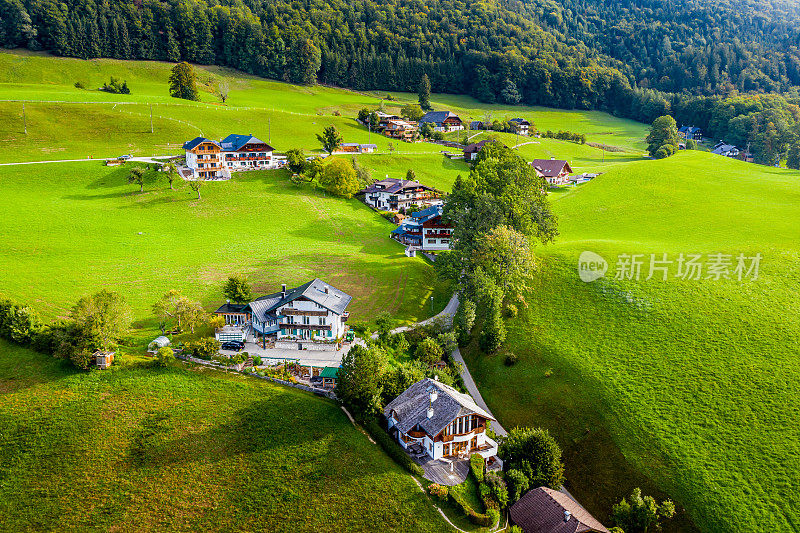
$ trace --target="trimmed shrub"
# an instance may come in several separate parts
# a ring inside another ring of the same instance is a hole
[[[506,483],[498,473],[494,472],[489,472],[486,476],[486,484],[490,487],[492,503],[499,508],[505,508],[509,502],[509,495]],[[486,500],[487,507],[493,507]]]
[[[186,351],[191,355],[200,359],[209,360],[214,356],[218,354],[220,349],[221,343],[212,337],[207,337],[186,344]]]
[[[412,474],[421,477],[425,474],[421,466],[414,462],[406,453],[399,444],[392,439],[387,432],[383,430],[376,420],[370,419],[364,425],[365,428],[372,437],[383,449],[390,457]]]
[[[466,501],[461,494],[450,490],[450,498],[459,506],[461,510],[473,524],[486,527],[491,525],[490,519],[489,515],[476,512]]]
[[[500,514],[499,510],[491,508],[487,510],[487,515],[489,519],[489,524],[486,525],[491,526],[492,526],[497,523],[500,519]]]
[[[166,367],[170,365],[175,360],[174,353],[173,349],[168,346],[163,347],[159,348],[156,354],[156,359],[155,359],[157,366],[162,367]]]
[[[262,358],[258,355],[252,355],[254,367],[255,366],[261,366],[262,362]]]
[[[449,493],[449,487],[445,485],[441,485],[434,483],[428,487],[429,492],[436,497],[441,500],[447,500]]]
[[[485,473],[485,459],[480,455],[476,453],[470,456],[470,469],[473,476],[477,482],[481,483],[484,481]]]
[[[242,354],[237,354],[232,358],[232,362],[237,365],[243,364],[245,360]]]

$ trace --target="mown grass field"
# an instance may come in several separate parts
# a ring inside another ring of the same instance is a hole
[[[160,370],[141,364],[99,372],[77,372],[46,356],[0,342],[0,531],[315,531],[446,531],[450,529],[410,476],[356,429],[336,404],[297,390],[248,377],[185,367]]]
[[[435,281],[430,264],[423,258],[405,258],[402,246],[387,237],[394,226],[356,200],[333,199],[320,190],[292,185],[284,171],[244,172],[231,181],[207,183],[201,190],[202,200],[182,181],[175,181],[176,190],[169,189],[166,179],[156,172],[149,173],[144,193],[126,182],[128,171],[125,167],[104,167],[98,161],[0,167],[0,182],[5,200],[0,206],[0,269],[6,274],[0,284],[0,293],[31,305],[47,318],[65,315],[78,298],[104,288],[121,292],[133,306],[139,328],[156,331],[149,310],[156,298],[173,287],[215,309],[224,300],[220,287],[230,273],[247,274],[257,295],[276,291],[282,283],[299,284],[316,276],[325,279],[354,297],[350,309],[354,320],[369,319],[387,310],[401,320],[414,321],[431,315],[430,296],[435,297],[434,308],[438,312],[449,298],[448,288]]]
[[[605,519],[612,504],[636,486],[676,500],[701,531],[719,532],[789,531],[800,528],[800,371],[796,365],[800,335],[800,174],[738,162],[695,151],[661,161],[645,161],[622,166],[554,200],[562,234],[555,245],[539,248],[541,264],[527,300],[531,306],[510,323],[508,348],[521,358],[517,366],[505,367],[502,356],[486,357],[473,348],[465,357],[485,398],[504,426],[541,425],[553,432],[566,450],[568,487],[590,511]],[[763,255],[758,280],[679,280],[671,278],[646,280],[649,262],[644,267],[641,281],[613,279],[618,254],[681,254],[716,253]],[[608,261],[611,270],[604,280],[582,283],[577,274],[578,256],[585,250],[597,252]],[[694,529],[684,513],[668,530],[683,531]]]
[[[335,124],[347,142],[372,142],[378,145],[377,155],[363,155],[360,160],[378,176],[400,177],[412,167],[421,181],[446,191],[459,173],[469,172],[464,162],[446,160],[441,154],[443,146],[427,143],[401,143],[369,132],[353,120],[360,108],[375,108],[383,103],[388,111],[396,112],[407,102],[416,102],[416,95],[397,93],[390,102],[379,94],[366,94],[326,87],[301,87],[252,77],[217,67],[196,67],[201,87],[201,102],[188,102],[169,98],[167,87],[170,63],[130,62],[104,59],[85,61],[17,51],[0,53],[0,163],[6,162],[115,156],[125,152],[135,155],[158,155],[179,154],[181,143],[198,135],[219,139],[232,132],[251,133],[271,143],[279,152],[298,147],[312,153],[321,152],[316,136],[326,125]],[[534,122],[541,129],[567,129],[588,135],[589,141],[621,146],[624,152],[606,152],[605,158],[601,149],[545,139],[519,149],[525,158],[544,157],[564,158],[581,171],[601,171],[611,164],[641,157],[646,126],[598,112],[556,110],[518,106],[485,105],[465,96],[433,95],[435,109],[452,109],[466,121],[483,119],[488,110],[498,120],[520,115]],[[96,90],[113,75],[128,81],[131,95],[113,95]],[[230,84],[230,97],[223,107],[211,90],[223,78]],[[498,135],[508,146],[516,144],[515,135]],[[24,131],[21,99],[26,101],[27,135]],[[153,114],[153,133],[150,129],[151,105]],[[73,87],[79,80],[87,89]],[[522,142],[535,140],[519,137]]]

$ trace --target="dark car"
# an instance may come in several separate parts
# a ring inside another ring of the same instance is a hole
[[[313,384],[320,383],[323,381],[321,377],[317,376],[314,376],[310,378],[310,382]]]
[[[241,351],[244,347],[244,343],[240,341],[227,341],[221,344],[221,349],[226,350],[237,351]]]

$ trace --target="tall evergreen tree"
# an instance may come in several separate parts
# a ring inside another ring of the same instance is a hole
[[[422,109],[426,111],[433,109],[430,102],[431,89],[431,85],[430,80],[427,74],[425,72],[420,79],[418,86],[418,96],[419,104]]]

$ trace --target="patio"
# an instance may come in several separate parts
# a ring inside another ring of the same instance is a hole
[[[452,458],[436,460],[431,459],[427,454],[420,456],[416,456],[409,454],[413,460],[423,468],[425,479],[442,485],[453,486],[462,483],[466,478],[469,472],[469,461],[464,459]]]

